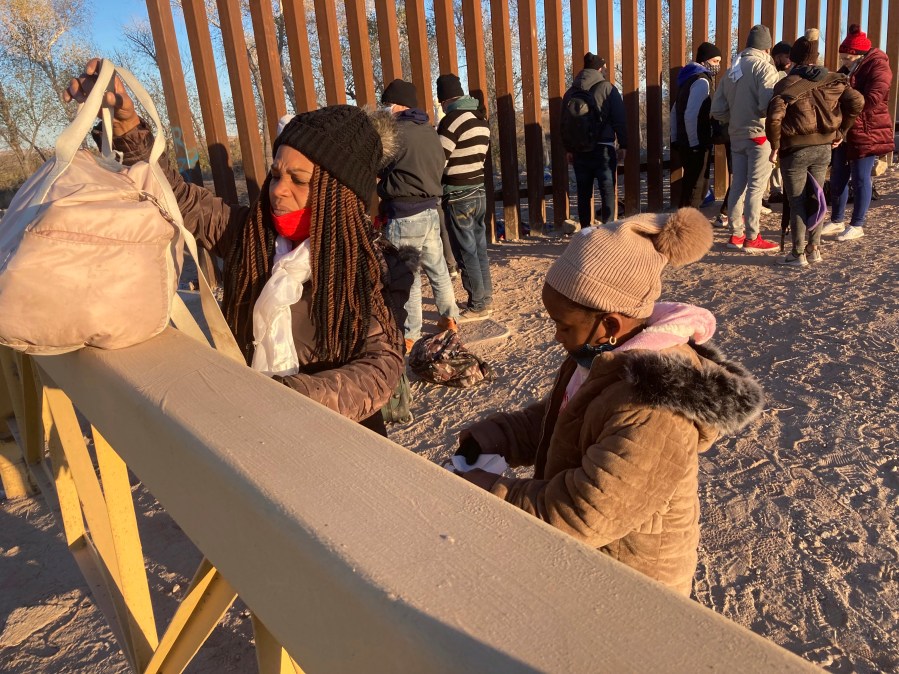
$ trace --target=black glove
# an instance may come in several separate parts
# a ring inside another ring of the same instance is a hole
[[[459,447],[454,454],[463,456],[469,465],[474,464],[482,453],[482,449],[477,441],[473,436],[469,435],[460,441]]]

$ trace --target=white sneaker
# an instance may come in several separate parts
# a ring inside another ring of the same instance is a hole
[[[823,226],[822,233],[823,236],[835,236],[843,233],[846,227],[844,222],[827,221]]]
[[[766,206],[762,205],[760,208],[760,213],[763,215],[769,215],[773,212],[772,209]]]
[[[723,215],[719,214],[713,223],[714,227],[719,228],[727,228],[729,225],[729,220],[727,215]]]
[[[837,241],[847,241],[857,239],[863,237],[864,235],[863,227],[859,226],[850,226],[845,229],[845,231],[837,237]]]

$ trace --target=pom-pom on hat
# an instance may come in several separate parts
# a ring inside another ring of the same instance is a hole
[[[695,208],[682,208],[672,215],[658,214],[642,214],[631,218],[584,229],[572,237],[570,244],[550,268],[545,283],[575,303],[599,311],[620,313],[635,318],[646,318],[651,315],[654,304],[661,294],[661,275],[665,265],[682,266],[700,259],[711,248],[713,237],[711,223]]]
[[[335,105],[297,115],[288,122],[273,144],[273,157],[281,145],[286,145],[295,149],[323,168],[337,180],[348,188],[368,206],[375,192],[377,172],[391,160],[396,148],[396,129],[392,115],[383,111],[365,111],[357,107],[348,105]]]
[[[721,57],[722,55],[719,49],[714,44],[707,42],[702,42],[697,49],[695,61],[697,63],[702,63],[716,57]]]
[[[588,52],[584,56],[584,68],[588,68],[592,69],[599,70],[604,66],[606,62],[605,59],[598,55]]]
[[[849,26],[847,37],[841,44],[839,48],[839,53],[858,55],[863,55],[872,49],[872,43],[867,37],[866,33],[863,32],[858,24],[853,24]]]
[[[819,36],[819,29],[813,28],[808,30],[804,36],[797,39],[790,51],[790,60],[795,64],[813,65],[817,63],[819,58],[818,44]]]

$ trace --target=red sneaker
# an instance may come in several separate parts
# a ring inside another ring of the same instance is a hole
[[[727,242],[727,247],[731,249],[743,249],[745,244],[746,237],[745,236],[731,236],[728,243]]]
[[[754,253],[759,252],[765,253],[775,250],[779,250],[779,245],[775,243],[766,240],[759,234],[754,240],[745,240],[743,247],[745,251]]]

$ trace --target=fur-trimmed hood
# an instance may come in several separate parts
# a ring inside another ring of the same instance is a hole
[[[634,351],[627,354],[622,378],[632,385],[639,402],[654,407],[663,407],[682,414],[692,421],[714,428],[721,433],[731,434],[740,430],[760,414],[764,404],[764,392],[758,381],[740,365],[726,359],[710,342],[703,345],[689,344],[701,359],[699,368],[676,350],[656,351]]]

